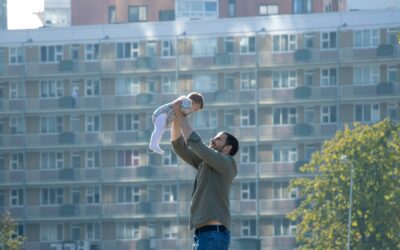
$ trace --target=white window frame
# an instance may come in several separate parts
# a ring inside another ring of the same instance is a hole
[[[15,171],[19,170],[23,170],[24,168],[24,154],[20,152],[17,153],[13,152],[14,153],[10,153],[10,170]]]
[[[85,163],[86,168],[99,168],[101,164],[100,161],[101,161],[100,152],[96,150],[92,151],[87,151],[85,152],[86,156],[86,165]]]
[[[139,42],[120,42],[114,47],[116,48],[115,51],[116,59],[114,60],[126,60],[135,59],[139,57],[140,57],[140,49]],[[119,50],[121,53],[121,55],[118,54]]]
[[[60,169],[64,168],[64,156],[63,152],[41,152],[40,155],[40,169],[43,170],[49,170]]]
[[[128,8],[128,22],[132,23],[137,22],[144,22],[148,21],[148,6],[144,5],[129,5]],[[131,11],[132,11],[135,10],[137,15],[137,19],[131,19],[131,15],[132,15]]]
[[[60,223],[56,224],[51,223],[48,223],[44,224],[40,224],[40,241],[43,242],[59,242],[64,240],[63,224]]]
[[[321,40],[320,46],[321,50],[335,50],[337,47],[338,39],[337,32],[335,31],[331,31],[329,32],[321,32],[320,38]],[[332,37],[333,36],[335,37]]]
[[[102,237],[100,237],[101,233],[101,223],[97,222],[87,222],[89,223],[85,223],[85,239],[88,240],[98,240]]]
[[[273,71],[272,78],[273,88],[276,89],[281,89],[296,88],[298,84],[297,76],[297,72],[295,71]]]
[[[173,57],[175,54],[175,41],[171,40],[162,40],[161,42],[162,50],[161,48],[162,52],[161,57],[166,58]]]
[[[256,237],[257,233],[256,232],[256,221],[253,219],[245,219],[241,220],[241,227],[240,229],[241,237]],[[254,227],[254,232],[252,232],[252,227]]]
[[[116,225],[117,239],[120,240],[137,240],[141,238],[140,227],[140,226],[139,222],[131,222],[127,221],[129,222],[118,222]]]
[[[297,223],[285,218],[275,218],[273,219],[274,227],[274,237],[281,237],[294,236],[296,231],[297,226],[296,228]],[[279,232],[277,232],[277,228],[279,227]],[[284,226],[287,225],[287,227]]]
[[[241,109],[240,112],[240,116],[241,126],[254,126],[256,125],[255,116],[255,110],[253,109]]]
[[[273,44],[272,49],[272,53],[281,53],[292,52],[296,50],[297,48],[297,39],[296,34],[275,34],[274,36],[273,34],[272,41]],[[282,39],[285,39],[286,43],[283,44],[284,40]]]
[[[282,107],[278,108],[273,108],[273,125],[276,126],[292,125],[297,123],[297,108],[293,107]],[[277,121],[277,116],[279,116],[279,118]]]
[[[10,116],[9,122],[10,130],[10,134],[24,134],[25,129],[24,122],[24,118],[22,117],[18,117],[12,116],[11,118]]]
[[[388,103],[387,106],[387,118],[388,116],[391,120],[395,121],[398,121],[399,119],[399,108],[398,103]]]
[[[24,63],[25,60],[24,55],[24,51],[25,51],[23,47],[9,47],[9,64],[12,65],[16,65]]]
[[[256,75],[254,71],[249,71],[247,72],[240,72],[240,90],[252,90],[256,88]]]
[[[256,45],[255,36],[244,36],[240,38],[240,44],[239,42],[240,48],[240,54],[252,54],[256,52],[256,48],[255,47]]]
[[[40,62],[38,62],[42,64],[57,63],[63,60],[63,46],[61,45],[43,45],[45,46],[40,46],[39,50],[39,54]],[[42,51],[43,47],[46,51],[45,50],[46,55],[46,58],[42,58]]]
[[[176,203],[178,200],[177,185],[175,184],[163,184],[162,189],[162,201],[165,203]]]
[[[163,222],[163,227],[162,231],[163,239],[177,239],[178,237],[178,226],[176,225],[171,225],[171,222],[167,221]]]
[[[276,144],[278,145],[273,145],[272,151],[273,155],[272,154],[273,158],[272,161],[276,163],[280,162],[281,163],[293,163],[297,161],[298,159],[298,150],[297,145],[293,144]],[[279,153],[279,159],[277,159],[278,157],[277,157]]]
[[[140,193],[141,193],[141,189],[139,185],[119,185],[121,186],[117,186],[116,192],[117,202],[119,204],[136,204],[141,202],[141,198]]]
[[[305,107],[304,116],[304,122],[308,124],[314,124],[315,122],[315,108],[311,106],[307,106]]]
[[[194,124],[196,128],[201,128],[208,129],[215,128],[218,126],[217,111],[215,110],[206,110],[195,114],[193,117],[193,124]]]
[[[89,133],[92,132],[99,132],[101,129],[101,119],[100,115],[94,114],[86,114],[85,117],[85,131]]]
[[[11,189],[10,190],[10,207],[20,207],[24,206],[24,189],[22,188],[13,188]]]
[[[88,96],[99,96],[100,94],[100,88],[101,84],[100,83],[100,79],[86,79],[85,82],[85,95]]]
[[[218,78],[216,74],[210,73],[212,74],[197,74],[193,75],[193,89],[196,91],[204,93],[214,92],[216,91],[218,87],[217,80]]]
[[[256,191],[256,185],[258,185],[254,182],[242,182],[240,186],[241,188],[241,196],[240,196],[242,201],[251,201],[256,200],[257,196]]]
[[[175,75],[162,75],[161,78],[161,93],[166,94],[175,94],[177,91],[177,83]]]
[[[40,191],[40,202],[41,206],[58,206],[63,204],[64,202],[64,192],[63,188],[41,188]],[[44,200],[43,194],[44,196],[45,194],[48,198],[48,200]],[[52,197],[53,195],[53,199],[52,201]]]
[[[128,149],[126,150],[117,150],[117,159],[116,166],[119,167],[136,167],[140,166],[140,150],[136,149]],[[127,155],[129,157],[130,155],[130,163],[124,161],[127,159]],[[122,159],[120,158],[123,157]]]
[[[320,119],[321,124],[333,124],[337,123],[338,113],[338,109],[336,105],[322,105],[321,108],[321,121]]]
[[[140,81],[138,77],[134,76],[129,76],[125,77],[118,77],[116,81],[116,95],[119,96],[128,96],[137,95],[141,93],[140,88]]]
[[[353,71],[353,79],[354,85],[376,85],[379,83],[380,75],[380,70],[378,65],[363,65],[359,66],[354,66]]]
[[[366,123],[374,123],[380,121],[380,113],[381,111],[379,103],[356,103],[358,104],[354,104],[354,121]],[[361,107],[361,119],[357,119],[357,107]],[[366,115],[366,109],[369,109],[368,113]],[[369,113],[369,119],[365,116]]]
[[[393,66],[388,66],[388,70],[387,75],[388,82],[395,84],[400,82],[400,74],[397,65],[391,65]]]
[[[338,76],[337,69],[338,68],[322,68],[320,72],[321,72],[321,81],[320,83],[321,87],[329,87],[336,86],[338,81],[337,76]]]
[[[64,126],[63,121],[63,117],[61,116],[41,116],[40,119],[40,133],[43,134],[52,134],[61,133],[63,130]]]
[[[176,154],[170,149],[165,149],[162,158],[162,165],[168,167],[173,167],[177,166],[178,162],[178,160]]]
[[[122,114],[117,114],[116,125],[117,131],[137,131],[140,129],[139,126],[140,125],[139,114],[129,113],[120,113]]]
[[[254,145],[243,145],[245,146],[241,146],[240,155],[240,162],[243,163],[255,163],[256,161],[257,154],[256,150],[256,146]]]
[[[22,99],[24,96],[24,82],[22,81],[11,81],[10,83],[9,98],[12,99]]]
[[[40,91],[39,95],[41,99],[52,98],[58,98],[63,96],[64,95],[63,84],[61,80],[43,80],[41,81],[40,82]]]
[[[353,44],[354,48],[373,48],[378,46],[380,42],[379,34],[380,35],[379,29],[363,29],[361,30],[354,30],[354,36]]]
[[[214,56],[217,51],[217,38],[211,37],[207,37],[209,38],[197,38],[192,41],[192,56],[195,57],[207,57]]]
[[[101,190],[99,186],[88,186],[85,188],[86,194],[86,204],[100,204],[101,200]]]
[[[260,5],[259,6],[259,15],[262,16],[271,15],[275,15],[279,14],[279,5],[275,4],[262,4]]]
[[[96,43],[92,44],[86,44],[85,47],[85,61],[98,61],[100,58],[100,45],[99,43]]]

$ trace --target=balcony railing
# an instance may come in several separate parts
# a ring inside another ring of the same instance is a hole
[[[310,128],[309,132],[304,134],[300,133],[298,129],[300,124],[282,125],[262,125],[258,126],[259,132],[259,140],[275,140],[286,139],[301,138],[310,137],[327,138],[331,138],[337,131],[340,128],[338,124],[332,123],[334,124],[306,124]]]

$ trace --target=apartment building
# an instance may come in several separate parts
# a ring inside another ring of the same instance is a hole
[[[336,132],[352,122],[373,123],[388,117],[399,120],[400,86],[400,52],[396,37],[400,29],[400,11],[396,10],[367,11],[302,15],[288,15],[212,20],[102,25],[10,31],[0,31],[0,211],[10,211],[19,224],[18,231],[27,237],[26,250],[80,249],[190,249],[193,233],[187,229],[191,194],[195,172],[171,151],[168,132],[164,136],[161,146],[166,152],[163,156],[152,154],[147,147],[152,129],[151,114],[156,107],[190,91],[203,92],[205,99],[205,109],[191,116],[193,125],[206,143],[217,131],[226,130],[239,137],[241,146],[237,156],[239,171],[231,193],[232,232],[231,249],[256,249],[279,250],[294,249],[296,225],[284,216],[298,205],[298,190],[288,190],[289,181],[301,175],[297,169]]]
[[[7,28],[7,0],[0,0],[0,30],[8,29]]]
[[[161,1],[145,0],[88,0],[84,1],[76,0],[71,0],[71,17],[72,25],[104,24],[111,23],[144,22],[181,20],[190,20],[243,17],[272,15],[283,14],[305,14],[327,12],[335,12],[347,10],[347,0],[255,0],[251,1],[225,0],[165,0]]]

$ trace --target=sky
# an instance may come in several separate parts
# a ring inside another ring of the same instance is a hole
[[[8,29],[30,29],[40,27],[41,23],[37,15],[33,14],[34,12],[43,11],[44,7],[44,0],[7,0],[8,6]],[[400,9],[400,0],[348,0],[348,9],[361,9],[382,8],[382,6],[391,6]]]

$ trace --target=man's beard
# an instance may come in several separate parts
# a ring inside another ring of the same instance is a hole
[[[223,149],[224,146],[218,147],[212,142],[211,141],[209,147],[215,150],[216,150],[216,151],[221,153]]]

